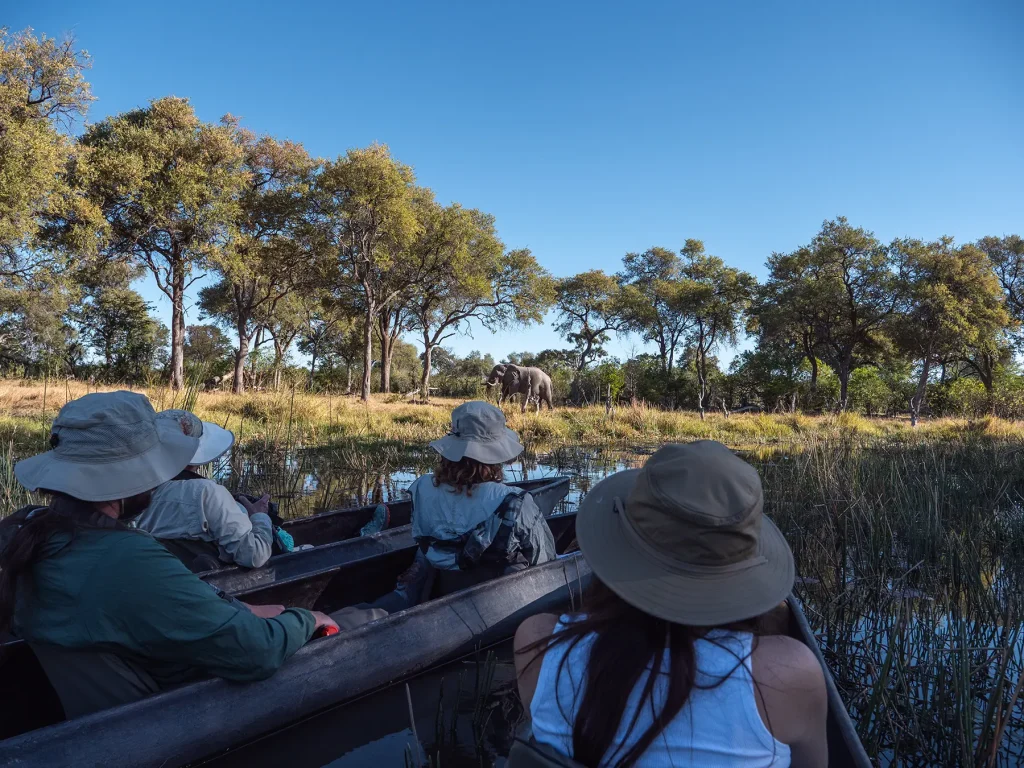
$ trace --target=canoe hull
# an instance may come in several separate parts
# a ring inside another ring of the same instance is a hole
[[[562,610],[566,605],[577,604],[589,578],[589,569],[580,555],[572,555],[415,607],[372,624],[306,645],[269,680],[242,685],[219,680],[204,681],[116,708],[27,733],[0,743],[0,764],[13,766],[48,765],[105,766],[111,765],[167,767],[186,764],[251,740],[319,710],[341,704],[409,676],[456,659],[478,647],[509,638],[523,619],[538,612]]]
[[[308,544],[316,546],[329,542],[357,536],[360,529],[371,520],[376,505],[368,505],[363,507],[326,511],[315,515],[285,521],[284,528],[291,534],[297,545]],[[399,527],[411,523],[412,503],[407,499],[387,502],[390,515],[389,527]],[[534,491],[555,478],[541,478],[537,479],[513,482],[508,485]]]
[[[341,562],[359,560],[413,546],[410,524],[395,525],[392,518],[392,526],[387,530],[368,536],[359,536],[321,544],[312,548],[272,557],[263,568],[249,569],[234,566],[200,574],[200,578],[229,593],[247,591],[319,571]],[[569,491],[569,478],[554,477],[520,484],[529,488],[542,513],[548,517]],[[324,513],[324,516],[343,515],[361,510],[348,510],[335,513]]]

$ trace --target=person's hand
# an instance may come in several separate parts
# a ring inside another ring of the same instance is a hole
[[[266,619],[277,617],[286,610],[284,605],[252,605],[242,602],[255,616]]]
[[[268,514],[269,510],[270,498],[269,494],[265,494],[254,502],[249,500],[243,496],[237,497],[238,502],[245,508],[250,516],[261,513]]]
[[[311,611],[316,621],[313,636],[314,638],[321,634],[323,630],[331,628],[335,631],[339,631],[340,629],[337,623],[328,615],[319,611]]]

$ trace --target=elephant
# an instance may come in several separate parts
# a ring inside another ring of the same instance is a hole
[[[553,392],[550,376],[537,367],[525,367],[512,364],[500,364],[495,366],[484,382],[489,387],[494,386],[501,382],[501,389],[498,396],[498,404],[516,394],[522,395],[521,412],[525,413],[528,401],[533,398],[537,404],[537,412],[541,411],[541,402],[547,403],[549,409],[553,410],[552,396]]]

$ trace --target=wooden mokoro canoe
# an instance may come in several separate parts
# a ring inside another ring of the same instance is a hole
[[[0,766],[71,765],[86,768],[114,765],[169,768],[186,764],[251,740],[318,711],[356,699],[365,694],[463,656],[477,648],[510,638],[523,618],[538,612],[564,610],[569,604],[577,604],[589,571],[581,556],[571,555],[434,600],[356,629],[312,642],[300,650],[271,679],[242,685],[214,679],[191,684],[126,705],[42,728],[0,742]],[[24,692],[21,701],[9,703],[26,707]]]
[[[358,536],[360,529],[371,520],[376,504],[362,507],[326,511],[315,515],[285,521],[283,527],[293,537],[296,545],[310,545],[317,546]],[[410,524],[412,509],[411,500],[405,499],[387,502],[390,515],[389,529]],[[556,477],[546,477],[537,479],[512,482],[507,484],[532,492],[554,481],[564,480],[568,483],[568,478]]]
[[[347,606],[374,600],[393,590],[398,576],[411,564],[417,549],[408,525],[370,537],[362,537],[315,549],[311,553],[321,550],[330,555],[318,569],[275,580],[226,591],[251,604],[281,604],[291,607],[301,607],[331,613]],[[62,721],[64,716],[57,695],[28,645],[18,639],[0,645],[0,738],[7,738]],[[547,517],[559,552],[564,552],[575,540],[575,513]],[[538,493],[538,504],[542,510],[551,510],[566,491],[566,485],[551,484]],[[380,545],[380,550],[368,551],[366,539],[376,539]]]
[[[297,551],[273,557],[265,566],[257,569],[249,569],[233,566],[200,574],[200,578],[229,593],[250,590],[339,566],[347,562],[414,547],[410,529],[408,502],[392,505],[392,526],[380,533],[368,536],[355,536],[321,544],[310,549]],[[565,477],[551,477],[514,484],[529,491],[545,517],[552,516],[557,505],[569,492],[569,479]],[[341,517],[352,515],[372,514],[372,507],[324,513],[324,517]],[[396,526],[396,517],[406,521]],[[357,535],[364,522],[355,529]]]

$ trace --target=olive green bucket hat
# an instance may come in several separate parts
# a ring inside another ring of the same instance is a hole
[[[647,613],[671,622],[697,626],[715,626],[758,616],[774,608],[790,594],[796,573],[791,550],[778,528],[762,514],[763,494],[758,472],[723,445],[713,441],[700,441],[688,444],[669,444],[656,451],[642,469],[619,472],[597,483],[583,501],[578,515],[577,534],[579,546],[596,576],[626,602]]]

